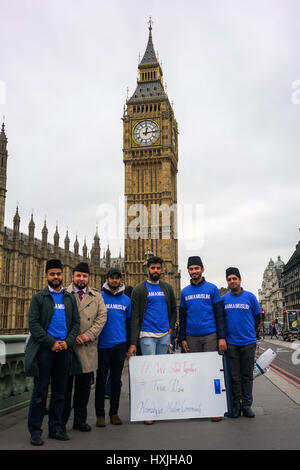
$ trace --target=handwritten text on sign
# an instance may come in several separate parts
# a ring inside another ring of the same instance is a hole
[[[129,362],[131,421],[193,418],[223,416],[227,409],[222,357],[216,352],[203,353],[173,354],[132,357]]]

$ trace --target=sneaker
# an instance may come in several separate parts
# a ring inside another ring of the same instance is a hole
[[[70,440],[70,438],[63,430],[59,430],[55,432],[49,432],[48,436],[50,439],[54,439],[64,441]]]
[[[77,430],[83,432],[90,432],[92,428],[91,427],[88,423],[84,423],[78,424],[79,423],[74,423],[73,428],[75,430]]]
[[[35,434],[31,435],[30,443],[35,446],[40,446],[44,444],[44,443],[43,439],[42,439],[40,434]]]
[[[121,419],[120,418],[117,414],[113,414],[115,415],[110,416],[110,420],[111,424],[118,425],[119,425],[123,424]]]
[[[255,416],[255,414],[251,408],[252,407],[245,407],[243,408],[242,406],[242,415],[249,418],[254,418]]]
[[[97,419],[96,423],[96,427],[105,427],[106,425],[105,421],[105,417],[103,416],[99,416]]]

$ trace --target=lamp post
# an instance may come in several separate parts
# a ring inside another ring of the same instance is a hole
[[[144,255],[143,271],[145,276],[147,275],[147,265],[148,261],[153,254],[151,250],[147,249]]]

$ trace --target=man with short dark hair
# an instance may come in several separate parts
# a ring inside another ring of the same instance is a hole
[[[231,267],[226,270],[226,278],[230,291],[221,298],[224,305],[226,320],[226,332],[227,350],[230,366],[233,401],[233,417],[238,418],[241,414],[252,419],[255,415],[251,407],[253,400],[253,374],[256,345],[256,330],[260,322],[261,310],[255,295],[248,291],[244,290],[241,286],[242,279],[238,268]]]
[[[179,337],[184,352],[187,353],[218,351],[222,354],[226,351],[224,310],[218,288],[214,284],[207,282],[203,275],[204,271],[203,262],[199,256],[192,256],[188,258],[187,268],[191,279],[190,284],[183,289],[181,293],[179,313],[180,323]],[[212,417],[211,421],[220,421],[223,417]]]
[[[74,344],[79,331],[80,320],[76,303],[74,296],[62,289],[63,273],[61,261],[56,259],[46,261],[46,278],[48,286],[33,296],[31,302],[29,310],[29,326],[30,336],[25,353],[25,366],[26,376],[34,376],[34,388],[29,408],[28,423],[28,428],[31,435],[31,445],[43,445],[41,428],[44,416],[49,383],[51,379],[51,396],[49,409],[48,434],[49,438],[60,440],[68,440],[69,438],[63,429],[62,416],[64,404],[64,397],[69,373],[80,373],[82,369]]]
[[[175,294],[171,285],[164,281],[160,280],[163,262],[161,258],[152,256],[148,261],[147,266],[148,279],[139,284],[133,289],[131,298],[132,306],[131,333],[131,344],[127,355],[128,360],[132,354],[136,355],[137,345],[139,339],[142,355],[147,355],[166,354],[170,343],[170,336],[174,328],[177,314]],[[146,420],[144,424],[152,424],[154,421]]]
[[[207,282],[203,275],[204,271],[204,267],[200,256],[191,256],[188,260],[187,267],[191,280],[189,285],[182,290],[180,302],[180,321],[179,340],[181,341],[184,352],[200,352],[215,351],[219,350],[221,354],[226,351],[224,310],[218,288],[214,284]]]
[[[152,256],[148,261],[147,268],[148,278],[133,289],[131,298],[132,304],[131,335],[131,345],[128,352],[129,356],[136,353],[136,346],[139,338],[142,355],[153,354],[162,354],[166,353],[170,342],[170,335],[175,325],[176,317],[176,301],[173,289],[171,285],[164,281],[160,280],[163,262],[161,258]]]
[[[74,416],[73,429],[83,432],[87,432],[91,431],[91,426],[86,422],[87,418],[87,408],[90,395],[91,385],[94,381],[94,372],[98,367],[98,350],[97,346],[98,338],[106,322],[107,316],[107,311],[101,294],[95,289],[89,286],[89,279],[90,273],[88,264],[84,262],[80,262],[73,270],[72,282],[67,291],[71,293],[75,296],[80,317],[80,329],[79,334],[76,339],[76,347],[81,363],[83,372],[80,374],[69,376],[68,384],[66,392],[63,419],[63,423],[66,427],[71,411],[73,383],[75,381],[73,400]]]
[[[121,425],[122,421],[118,415],[121,387],[121,377],[127,350],[126,345],[126,323],[130,321],[131,311],[131,303],[129,297],[124,293],[125,287],[122,281],[122,276],[120,270],[116,268],[111,268],[108,272],[106,278],[106,282],[103,286],[101,294],[107,309],[107,321],[99,337],[98,344],[98,366],[95,391],[95,409],[97,418],[96,427],[105,427],[105,390],[108,374],[110,371],[110,407],[109,414],[111,424],[117,425]]]

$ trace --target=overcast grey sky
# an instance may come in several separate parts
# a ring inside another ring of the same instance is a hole
[[[186,260],[189,255],[199,254],[205,263],[207,280],[225,286],[224,271],[230,265],[240,266],[244,287],[256,293],[261,284],[263,272],[270,258],[276,259],[279,254],[286,263],[293,252],[299,237],[300,104],[297,81],[300,77],[300,4],[298,0],[169,0],[149,2],[112,0],[0,0],[0,79],[2,86],[0,97],[0,116],[5,115],[9,156],[5,226],[11,227],[18,200],[22,231],[26,233],[32,209],[36,226],[36,237],[40,238],[45,215],[51,242],[57,221],[61,247],[68,227],[72,246],[77,232],[81,249],[85,235],[90,249],[96,228],[98,206],[104,203],[117,207],[124,188],[124,171],[122,157],[122,115],[128,86],[130,96],[135,91],[139,53],[143,55],[147,43],[149,14],[153,19],[153,42],[161,61],[170,101],[174,101],[174,108],[179,128],[178,203],[200,205],[204,213],[201,235],[192,240],[179,240],[179,255],[183,286],[187,283]],[[111,255],[124,254],[123,239],[110,239]],[[106,249],[108,240],[104,239],[100,229],[101,250]]]

